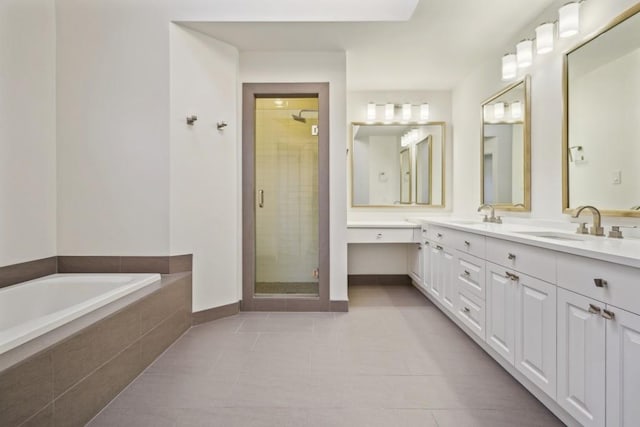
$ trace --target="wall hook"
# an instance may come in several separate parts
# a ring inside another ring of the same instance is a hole
[[[194,125],[195,121],[198,119],[196,115],[186,116],[186,123],[191,126]]]
[[[224,121],[220,121],[218,122],[217,123],[217,128],[218,130],[222,130],[229,125],[228,124],[228,123]]]

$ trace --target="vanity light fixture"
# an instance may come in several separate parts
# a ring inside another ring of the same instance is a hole
[[[535,30],[536,36],[536,50],[537,54],[544,54],[548,53],[552,51],[554,47],[554,22],[548,22],[539,25]]]
[[[494,105],[494,117],[499,120],[504,118],[505,109],[505,105],[503,102],[499,102],[495,104]]]
[[[516,46],[517,68],[525,68],[531,66],[533,61],[533,40],[525,39],[518,43]]]
[[[429,105],[428,103],[424,103],[420,105],[420,121],[421,123],[425,123],[429,120],[430,110]]]
[[[517,73],[516,55],[512,53],[508,53],[510,54],[505,54],[502,58],[502,80],[510,80],[516,77]]]
[[[579,21],[580,1],[567,3],[558,10],[559,15],[558,26],[558,33],[560,38],[566,38],[575,35],[579,32]]]
[[[367,104],[367,115],[366,115],[368,124],[369,123],[373,123],[375,121],[376,117],[376,104],[371,102]]]
[[[395,105],[391,103],[386,103],[384,109],[384,118],[386,123],[390,123],[394,120]]]
[[[514,101],[510,106],[512,119],[520,119],[522,116],[522,103],[519,101]]]
[[[412,105],[408,103],[406,103],[402,105],[402,118],[403,122],[408,122],[411,120],[412,116]]]
[[[489,122],[491,118],[492,114],[492,109],[490,105],[484,105],[483,108],[483,114],[484,120],[485,122]]]

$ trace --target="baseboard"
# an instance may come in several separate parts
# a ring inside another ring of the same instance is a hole
[[[331,301],[330,302],[330,311],[333,312],[348,312],[349,310],[348,305],[348,301],[338,300],[333,300]]]
[[[381,285],[385,286],[392,285],[411,285],[412,282],[410,277],[405,274],[360,274],[356,275],[348,275],[348,285]]]
[[[239,313],[240,309],[240,302],[236,302],[230,304],[196,312],[192,313],[192,324],[193,326],[227,317],[234,315]]]

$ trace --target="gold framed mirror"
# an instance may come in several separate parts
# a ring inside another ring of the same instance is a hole
[[[481,204],[490,204],[499,209],[510,211],[531,211],[531,202],[530,117],[530,75],[505,88],[482,103],[481,176]]]
[[[383,208],[392,207],[445,207],[445,156],[446,126],[444,122],[408,123],[396,123],[390,124],[353,122],[351,128],[351,144],[349,152],[351,157],[350,192],[351,206],[356,208],[367,207]]]
[[[595,35],[571,50],[564,55],[563,80],[563,194],[563,212],[569,214],[582,205],[595,205],[603,215],[616,216],[640,217],[640,167],[640,128],[637,123],[640,118],[640,42],[640,2],[622,14]]]

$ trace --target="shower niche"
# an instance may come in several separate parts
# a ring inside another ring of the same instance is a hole
[[[351,201],[352,207],[369,207],[444,206],[444,180],[445,122],[430,122],[422,124],[382,124],[352,123],[351,132]]]

